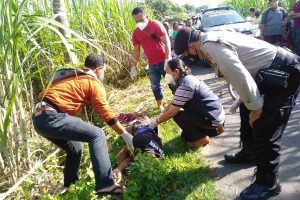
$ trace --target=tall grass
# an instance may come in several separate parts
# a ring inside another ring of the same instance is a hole
[[[39,147],[31,147],[29,139],[37,137],[31,128],[31,114],[33,110],[36,95],[39,91],[48,87],[47,74],[55,69],[66,65],[64,57],[64,51],[74,52],[81,61],[89,52],[96,52],[108,57],[111,75],[114,80],[128,75],[127,69],[130,65],[131,45],[131,32],[135,25],[131,15],[131,11],[135,5],[135,1],[127,0],[66,0],[70,28],[65,27],[55,20],[51,0],[0,0],[0,7],[1,16],[0,21],[0,192],[4,191],[23,174],[34,165],[36,159],[33,155]],[[59,28],[68,29],[72,36],[71,38],[66,38],[59,32]],[[70,48],[71,44],[75,48]]]
[[[227,0],[222,4],[227,5],[231,5],[241,13],[245,16],[247,16],[249,12],[249,8],[254,7],[261,9],[262,12],[266,10],[268,8],[268,4],[269,0]],[[282,6],[289,12],[296,1],[296,0],[281,0]]]

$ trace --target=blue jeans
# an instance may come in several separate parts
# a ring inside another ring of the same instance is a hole
[[[163,99],[163,95],[162,86],[160,82],[161,81],[161,77],[164,77],[166,73],[164,70],[164,62],[162,63],[149,65],[148,73],[150,80],[151,84],[151,88],[154,94],[156,101],[161,100]],[[173,94],[175,91],[175,86],[170,84],[169,83],[169,87]]]
[[[295,52],[299,57],[300,55],[300,27],[294,27],[292,30],[292,37],[293,47],[295,51]]]
[[[87,142],[89,146],[89,150],[96,182],[96,190],[110,186],[114,184],[111,166],[106,143],[106,138],[102,129],[83,121],[79,118],[60,112],[49,110],[44,110],[39,116],[33,116],[33,124],[35,129],[38,134],[44,137],[52,142],[62,149],[66,151],[67,154],[65,163],[64,174],[64,186],[67,187],[78,180],[78,173],[82,152],[82,146],[80,142]]]

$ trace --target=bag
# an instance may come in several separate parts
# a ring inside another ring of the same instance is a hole
[[[266,68],[267,69],[263,69],[259,70],[256,76],[255,80],[258,86],[258,87],[267,86],[274,87],[272,88],[286,89],[288,85],[289,73],[274,69]]]
[[[54,77],[52,81],[52,84],[64,79],[74,76],[83,75],[81,74],[89,75],[97,79],[97,78],[94,72],[90,69],[85,70],[81,69],[73,68],[75,67],[71,67],[67,68],[63,68],[59,69],[55,72]],[[52,79],[52,76],[51,77]]]

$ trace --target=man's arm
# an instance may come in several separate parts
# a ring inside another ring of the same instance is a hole
[[[131,60],[132,66],[137,66],[138,61],[140,53],[140,44],[138,44],[134,45],[134,47],[133,54]]]
[[[164,44],[165,48],[165,58],[166,60],[170,60],[172,58],[171,55],[171,46],[169,38],[167,35],[167,32],[166,34],[160,37],[160,41]]]
[[[292,19],[296,19],[300,18],[300,13],[295,13],[293,10],[290,14],[290,15]]]
[[[163,113],[163,114],[160,115],[157,119],[158,124],[167,121],[172,118],[180,111],[180,107],[176,106],[175,106],[171,104]]]

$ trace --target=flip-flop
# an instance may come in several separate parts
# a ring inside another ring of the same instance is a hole
[[[123,191],[123,187],[121,186],[117,186],[110,191],[100,192],[96,192],[98,196],[99,195],[119,195],[123,193]],[[122,191],[122,192],[118,192],[117,193],[118,188],[120,191]]]

